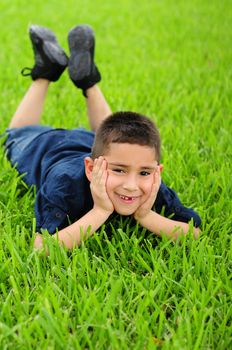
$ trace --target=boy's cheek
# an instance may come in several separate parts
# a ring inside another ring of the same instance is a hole
[[[141,202],[142,202],[141,204],[145,203],[148,199],[149,201],[149,199],[151,195],[153,183],[152,179],[150,182],[145,185],[144,184],[142,189],[141,187],[141,189],[143,193],[142,197],[141,198]]]
[[[110,191],[111,193],[111,189],[113,186],[112,181],[112,177],[109,173],[108,171],[108,175],[106,181],[106,190],[109,196]]]

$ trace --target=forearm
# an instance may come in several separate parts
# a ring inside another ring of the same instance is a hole
[[[63,245],[69,249],[71,249],[75,246],[79,246],[82,241],[92,236],[95,231],[107,220],[111,213],[97,208],[94,208],[91,210],[80,219],[63,229],[59,231],[52,235],[53,238],[58,240],[59,244]],[[37,234],[35,240],[34,244],[34,248],[39,249],[43,248],[43,238],[41,234]],[[49,254],[49,252],[46,253]]]
[[[67,227],[57,232],[53,237],[58,240],[60,244],[66,246],[69,250],[75,246],[79,246],[82,241],[92,236],[95,231],[106,221],[110,214],[104,211],[100,210],[96,208],[94,208],[91,210],[80,219],[74,223]]]
[[[137,218],[138,222],[145,228],[159,236],[164,235],[169,238],[176,239],[180,236],[182,235],[186,235],[189,231],[190,227],[188,223],[181,222],[172,220],[162,216],[152,211],[150,211],[145,217],[141,218]],[[193,232],[195,240],[199,237],[200,231],[198,228],[193,227]]]

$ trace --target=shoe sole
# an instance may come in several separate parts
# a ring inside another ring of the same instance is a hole
[[[91,74],[91,50],[93,53],[95,43],[94,34],[93,30],[89,26],[85,25],[81,25],[74,28],[69,32],[68,37],[68,41],[70,52],[70,56],[68,65],[68,69],[70,77],[73,81],[78,81]]]
[[[31,40],[35,45],[39,43],[40,42],[42,42],[43,48],[45,54],[52,63],[54,63],[58,64],[62,66],[67,66],[68,62],[68,58],[64,51],[57,41],[56,37],[53,32],[46,28],[40,26],[34,25],[30,27],[29,32]]]

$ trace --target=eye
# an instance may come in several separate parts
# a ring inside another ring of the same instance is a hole
[[[147,171],[141,171],[140,174],[142,176],[149,176],[151,173]]]
[[[112,171],[118,173],[124,173],[125,171],[123,169],[117,168],[113,168]]]

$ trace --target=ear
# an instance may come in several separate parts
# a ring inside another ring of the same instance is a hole
[[[84,162],[85,168],[85,172],[86,176],[91,183],[92,178],[92,174],[94,161],[91,157],[85,157]]]
[[[161,174],[163,172],[163,168],[164,168],[163,164],[161,164],[159,165],[160,171]]]

